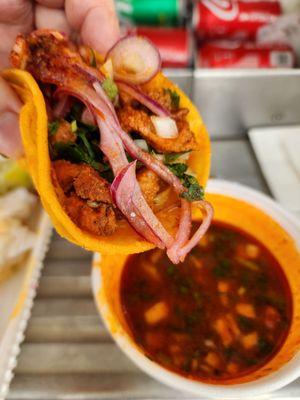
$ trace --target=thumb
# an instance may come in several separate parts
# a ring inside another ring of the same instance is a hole
[[[65,9],[67,18],[70,25],[74,30],[80,33],[80,36],[83,43],[93,48],[100,53],[105,53],[118,39],[120,34],[118,18],[117,17],[113,0],[65,0]]]
[[[19,158],[23,153],[23,148],[19,129],[19,125],[18,121],[19,117],[19,114],[22,104],[21,102],[10,86],[0,76],[0,153],[10,158]]]

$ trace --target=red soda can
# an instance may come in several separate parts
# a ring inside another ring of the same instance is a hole
[[[158,49],[160,53],[163,67],[178,68],[186,68],[190,66],[192,61],[192,36],[188,30],[184,28],[167,28],[147,27],[135,26],[137,27],[127,28],[127,33],[134,33],[148,38]]]
[[[214,41],[210,42],[207,42],[198,49],[198,58],[197,63],[199,68],[283,68],[291,68],[295,66],[295,55],[293,51],[290,47],[285,45],[263,46],[258,45],[252,42],[224,41]]]
[[[195,4],[194,13],[194,24],[198,37],[208,39],[241,39],[245,40],[254,39],[259,28],[274,22],[282,13],[282,9],[279,0],[200,0]]]

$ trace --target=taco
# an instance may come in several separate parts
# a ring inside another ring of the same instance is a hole
[[[161,73],[159,53],[149,41],[141,37],[131,36],[122,39],[103,57],[87,47],[77,47],[59,32],[47,30],[37,30],[28,35],[19,35],[11,54],[11,63],[14,69],[5,71],[3,75],[15,89],[24,103],[20,118],[20,127],[27,164],[44,207],[49,214],[58,232],[70,241],[90,250],[108,254],[129,254],[144,251],[156,246],[166,249],[171,260],[176,263],[182,260],[208,228],[212,215],[212,208],[204,199],[204,186],[208,178],[210,163],[210,143],[205,127],[195,107],[182,91]],[[191,224],[192,206],[202,208],[203,222],[191,237]]]

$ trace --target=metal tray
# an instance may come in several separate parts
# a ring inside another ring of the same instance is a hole
[[[254,127],[276,125],[291,125],[300,123],[300,70],[267,70],[263,69],[257,70],[216,70],[196,69],[193,75],[193,98],[201,113],[212,138],[228,138],[245,136],[248,129]]]

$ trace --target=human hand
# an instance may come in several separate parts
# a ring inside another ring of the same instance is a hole
[[[38,0],[34,1],[28,0],[0,0],[0,34],[2,38],[0,42],[0,68],[9,67],[8,56],[18,33],[28,33],[34,29],[47,28],[55,29],[64,32],[72,37],[78,37],[83,44],[90,46],[101,53],[106,52],[119,37],[119,27],[113,0]],[[20,101],[6,82],[0,77],[0,153],[13,158],[18,158],[22,152],[21,142],[18,125],[18,116],[21,106]]]

